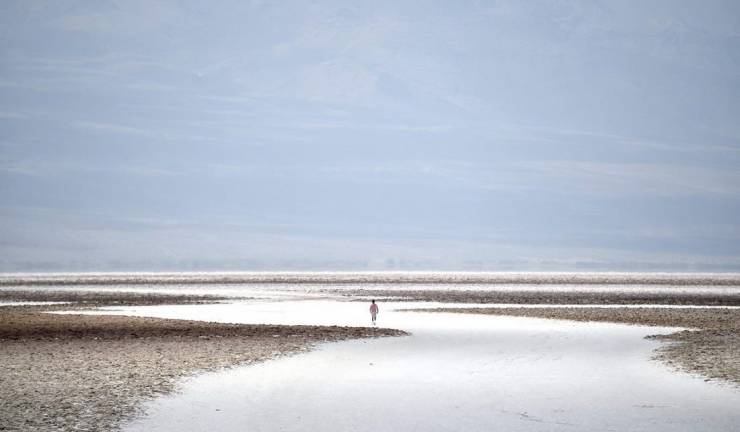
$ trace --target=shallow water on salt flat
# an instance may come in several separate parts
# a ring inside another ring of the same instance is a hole
[[[379,324],[412,332],[412,336],[322,344],[313,352],[221,372],[204,374],[184,381],[181,392],[153,400],[146,405],[146,416],[125,426],[126,431],[183,431],[210,430],[233,431],[297,431],[308,430],[347,431],[414,430],[425,431],[472,430],[543,431],[640,430],[651,431],[736,430],[740,424],[740,391],[729,386],[704,382],[701,378],[668,370],[663,364],[648,360],[659,343],[642,338],[647,334],[668,333],[676,329],[596,323],[581,323],[524,318],[393,311],[395,307],[437,307],[442,303],[382,303]],[[368,325],[367,304],[327,300],[254,301],[229,304],[162,306],[121,308],[113,313],[226,322],[341,325]]]

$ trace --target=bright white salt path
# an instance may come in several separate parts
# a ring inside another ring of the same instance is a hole
[[[439,303],[383,303],[379,320],[380,325],[411,331],[413,336],[322,344],[313,352],[222,372],[205,374],[186,380],[179,393],[152,401],[146,405],[146,416],[124,427],[126,431],[393,431],[625,431],[736,431],[740,426],[740,392],[730,386],[704,382],[700,377],[677,373],[648,358],[660,343],[643,339],[647,334],[668,333],[675,329],[597,323],[581,323],[523,318],[391,311],[395,307],[439,307]],[[112,313],[228,322],[309,324],[368,325],[367,304],[349,302],[305,301],[256,301],[231,304],[139,307],[119,309]]]

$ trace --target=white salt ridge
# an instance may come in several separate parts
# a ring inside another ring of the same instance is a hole
[[[100,285],[123,284],[210,284],[229,283],[336,284],[480,284],[614,284],[674,285],[678,286],[693,285],[703,285],[710,286],[721,285],[740,286],[740,273],[604,273],[526,272],[184,272],[182,273],[60,273],[50,274],[8,273],[0,276],[0,285],[10,286],[23,285],[68,285],[89,284]]]
[[[42,301],[0,301],[0,307],[7,306],[29,306],[50,305],[65,304],[69,304],[69,302]]]

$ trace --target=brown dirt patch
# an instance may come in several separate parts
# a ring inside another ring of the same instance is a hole
[[[17,308],[0,308],[0,356],[3,365],[0,375],[0,430],[27,431],[49,430],[74,431],[115,430],[122,421],[137,414],[141,401],[176,389],[176,379],[199,372],[252,363],[307,350],[316,343],[366,337],[395,336],[406,333],[388,329],[307,326],[237,325],[178,320],[114,316],[70,315],[45,314]]]

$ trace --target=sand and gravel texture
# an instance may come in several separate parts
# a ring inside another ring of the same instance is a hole
[[[628,308],[624,307],[610,308],[575,308],[561,307],[551,308],[483,307],[481,308],[446,308],[426,309],[420,311],[446,312],[499,315],[595,322],[607,322],[667,327],[681,327],[686,329],[671,334],[649,336],[647,337],[668,342],[656,351],[655,358],[683,371],[701,375],[707,380],[717,380],[740,387],[740,309],[720,308]]]
[[[61,302],[69,304],[48,306],[43,310],[56,309],[64,309],[62,310],[117,306],[138,306],[172,304],[202,304],[241,299],[245,298],[226,297],[207,294],[203,295],[179,294],[148,292],[107,291],[101,290],[94,291],[76,290],[71,288],[59,289],[0,289],[0,301],[17,302]]]
[[[403,335],[401,331],[386,329],[307,326],[235,325],[192,321],[116,316],[42,314],[37,307],[1,307],[0,315],[0,430],[17,431],[99,431],[116,430],[121,422],[137,414],[143,400],[176,390],[178,379],[199,372],[252,363],[308,350],[316,343],[356,338]]]
[[[346,297],[362,301],[370,297],[387,301],[428,301],[444,303],[504,304],[592,305],[659,305],[740,306],[740,291],[729,291],[723,294],[700,292],[674,292],[670,290],[647,292],[640,289],[617,291],[576,291],[518,290],[500,290],[492,287],[488,290],[435,290],[415,289],[411,290],[397,289],[390,290],[380,289],[338,289],[324,288],[319,291],[329,294]]]

